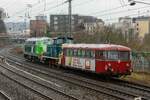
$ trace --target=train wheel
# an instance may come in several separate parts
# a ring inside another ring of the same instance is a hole
[[[49,62],[49,67],[52,68],[53,68],[51,59]]]

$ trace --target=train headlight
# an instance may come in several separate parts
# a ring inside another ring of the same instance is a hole
[[[127,62],[126,66],[129,67],[129,64]]]
[[[118,60],[118,64],[119,63],[122,61]]]
[[[109,69],[108,68],[107,64],[105,67],[105,70]]]
[[[108,62],[108,66],[111,66],[110,62],[109,64]]]
[[[133,69],[130,69],[130,72],[133,72]]]

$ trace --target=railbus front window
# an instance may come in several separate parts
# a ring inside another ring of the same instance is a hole
[[[73,39],[68,39],[67,38],[66,43],[72,44],[70,43],[73,43]]]
[[[107,56],[107,52],[103,51],[96,51],[96,58],[102,60],[106,60]]]
[[[130,58],[130,52],[126,51],[120,51],[119,54],[119,59],[125,61],[129,60]]]
[[[118,60],[119,56],[118,58],[118,52],[116,51],[108,51],[108,58],[106,59],[111,60]]]

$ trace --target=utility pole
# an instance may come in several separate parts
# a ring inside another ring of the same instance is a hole
[[[72,0],[68,0],[69,4],[68,12],[69,16],[69,32],[71,38],[72,32],[72,3],[71,5]]]
[[[46,10],[46,0],[44,0],[44,13]]]

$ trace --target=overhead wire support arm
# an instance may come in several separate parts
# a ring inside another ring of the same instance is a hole
[[[128,0],[128,1],[132,7],[134,5],[137,3],[145,4],[150,5],[150,3],[145,2],[141,1],[132,0]]]

